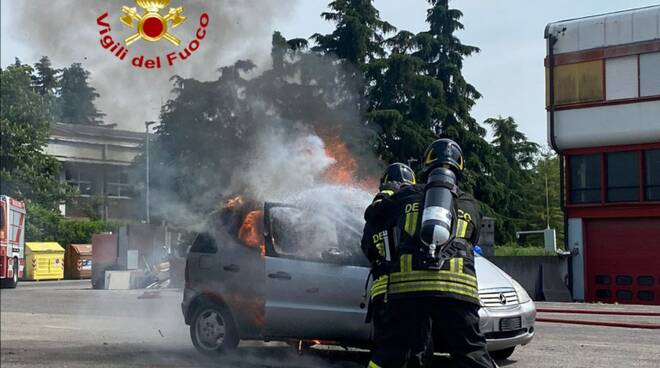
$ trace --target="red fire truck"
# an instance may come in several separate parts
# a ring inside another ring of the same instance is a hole
[[[2,287],[15,288],[19,278],[23,276],[24,262],[24,231],[26,212],[24,203],[4,195],[0,196],[0,282]]]

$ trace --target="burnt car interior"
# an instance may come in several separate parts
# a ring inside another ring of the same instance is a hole
[[[272,245],[272,253],[267,249],[267,255],[309,261],[368,267],[369,265],[360,248],[362,224],[360,218],[352,215],[350,211],[341,211],[341,213],[333,213],[316,209],[295,207],[288,205],[272,205],[267,212],[267,243]]]

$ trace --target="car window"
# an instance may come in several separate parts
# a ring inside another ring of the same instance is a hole
[[[209,233],[205,232],[197,235],[191,247],[190,252],[204,253],[216,253],[218,249],[215,237]]]
[[[291,207],[273,207],[270,211],[270,231],[274,251],[281,257],[305,260],[314,262],[333,263],[351,265],[368,266],[368,262],[361,252],[359,247],[362,225],[359,219],[357,221],[349,217],[328,213],[324,213],[315,209],[303,209]]]

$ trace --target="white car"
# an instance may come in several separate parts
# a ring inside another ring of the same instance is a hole
[[[365,322],[366,309],[362,308],[369,265],[359,249],[360,232],[333,216],[319,212],[309,213],[289,205],[266,203],[263,218],[265,253],[237,244],[236,240],[221,232],[199,235],[191,247],[186,263],[186,284],[182,306],[185,321],[190,327],[192,342],[198,350],[204,353],[213,353],[235,348],[240,340],[321,340],[344,346],[369,347],[372,336],[372,326]],[[487,338],[489,351],[495,359],[505,359],[512,354],[516,346],[528,344],[533,339],[536,310],[533,302],[523,288],[507,274],[483,257],[477,256],[475,262],[482,307],[479,312],[481,319],[480,328]],[[292,218],[308,219],[314,218],[314,226],[323,226],[323,230],[292,226]],[[444,351],[442,340],[435,339],[436,351]],[[332,224],[333,232],[328,232],[328,224]],[[309,234],[315,234],[315,239],[309,239]]]

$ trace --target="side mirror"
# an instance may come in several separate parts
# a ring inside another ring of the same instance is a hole
[[[340,248],[331,248],[322,252],[322,259],[327,262],[332,263],[343,264],[348,262],[352,256],[350,252],[343,250],[338,249]]]

